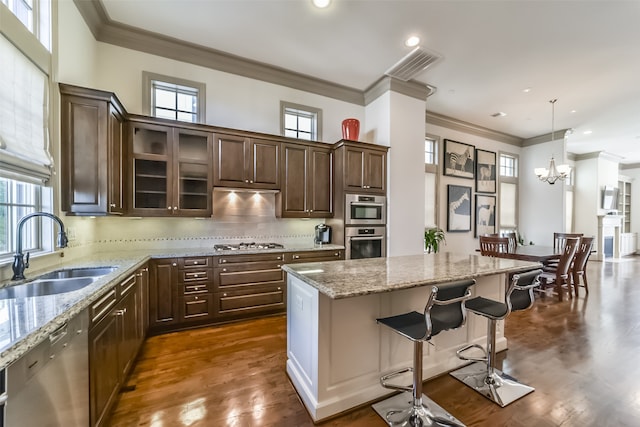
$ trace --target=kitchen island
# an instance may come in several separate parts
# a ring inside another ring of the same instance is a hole
[[[411,342],[376,324],[376,318],[394,315],[413,310],[423,312],[430,286],[457,280],[472,278],[477,281],[472,294],[503,301],[507,274],[537,269],[540,263],[454,253],[440,253],[423,255],[338,261],[327,263],[307,263],[282,266],[288,274],[287,293],[287,373],[314,421],[319,421],[379,398],[391,392],[380,385],[378,377],[393,370],[412,365],[413,346]],[[451,370],[465,363],[456,358],[455,351],[464,345],[471,343],[484,344],[486,339],[486,319],[468,316],[466,325],[461,329],[443,332],[430,341],[432,345],[425,345],[423,378],[428,378]],[[498,327],[497,351],[506,349],[507,342],[503,334],[503,327]]]

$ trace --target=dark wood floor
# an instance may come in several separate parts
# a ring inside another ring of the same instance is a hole
[[[561,302],[554,297],[540,298],[532,310],[514,313],[506,320],[505,334],[509,340],[509,349],[499,354],[500,363],[505,371],[535,388],[535,392],[504,408],[495,405],[448,375],[429,380],[425,386],[425,393],[467,425],[479,426],[640,426],[640,256],[617,262],[589,262],[590,295],[586,297],[582,288],[579,298]],[[286,346],[286,325],[284,316],[269,318],[154,337],[146,342],[129,384],[136,386],[135,390],[122,393],[112,419],[112,426],[174,427],[179,426],[313,426],[312,422],[285,374]],[[368,406],[321,424],[323,426],[385,426],[384,422]]]

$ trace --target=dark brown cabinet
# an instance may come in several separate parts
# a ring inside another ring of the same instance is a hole
[[[306,145],[290,144],[284,144],[282,148],[282,185],[281,192],[276,195],[276,216],[281,217],[290,217],[305,218],[310,217],[325,218],[333,216],[333,153],[330,148],[316,147]]]
[[[100,426],[107,425],[109,413],[116,400],[118,394],[133,366],[135,359],[144,339],[141,314],[144,308],[140,283],[136,275],[132,275],[111,289],[102,297],[90,306],[89,351],[90,416],[91,426]]]
[[[70,214],[87,215],[123,214],[126,210],[123,194],[124,162],[122,146],[125,115],[124,109],[112,93],[87,89],[60,83],[61,101],[61,188],[62,210]]]
[[[387,148],[382,146],[376,146],[372,144],[358,143],[353,143],[346,141],[342,141],[337,145],[336,154],[336,170],[340,171],[341,188],[345,191],[384,194],[386,193],[386,162]]]
[[[178,259],[157,259],[150,262],[149,283],[149,330],[153,332],[160,329],[169,329],[179,322],[178,299],[178,291],[177,287],[178,275]]]
[[[198,323],[210,323],[214,317],[213,300],[213,280],[212,257],[191,257],[179,259],[178,297],[180,309],[180,323],[183,325]]]
[[[262,189],[280,189],[279,161],[280,142],[229,134],[216,133],[214,137],[214,149],[215,169],[214,186],[237,188]]]
[[[284,258],[284,253],[270,253],[266,254],[253,254],[224,256],[214,257],[214,304],[215,316],[217,320],[230,320],[283,312],[286,308],[286,285],[284,281],[284,273],[281,269]]]
[[[211,133],[190,129],[167,126],[133,120],[129,124],[129,140],[131,213],[135,215],[148,216],[210,216],[212,211],[211,201],[212,163]]]
[[[340,260],[344,260],[344,250],[319,250],[285,253],[285,263],[293,263],[316,262],[320,262]]]

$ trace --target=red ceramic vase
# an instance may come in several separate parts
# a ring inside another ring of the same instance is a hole
[[[354,118],[348,118],[342,121],[342,135],[344,140],[358,141],[360,124],[359,120]]]

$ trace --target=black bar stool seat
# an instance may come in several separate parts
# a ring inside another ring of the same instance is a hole
[[[454,377],[502,407],[534,391],[533,387],[520,383],[514,378],[504,373],[495,367],[496,349],[495,351],[497,321],[504,319],[513,311],[528,309],[533,305],[534,301],[533,289],[540,285],[539,277],[543,270],[537,270],[513,275],[505,295],[505,302],[496,301],[482,297],[476,297],[468,300],[465,304],[468,311],[487,318],[487,339],[486,350],[477,344],[470,344],[457,351],[458,356],[461,360],[476,362],[449,373]],[[471,348],[477,348],[484,353],[484,357],[473,357],[462,354]]]
[[[373,405],[373,409],[391,426],[448,426],[465,427],[462,423],[422,393],[422,378],[423,342],[443,331],[460,327],[465,323],[466,319],[465,301],[469,299],[471,295],[470,287],[475,284],[475,280],[465,280],[432,287],[423,313],[414,311],[394,316],[376,319],[378,323],[390,328],[395,332],[414,342],[413,365],[380,377],[380,382],[383,387],[403,392]],[[408,372],[413,372],[413,382],[411,386],[396,385],[387,382],[392,378]]]

